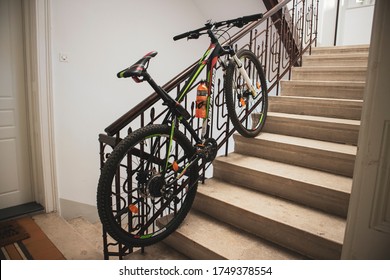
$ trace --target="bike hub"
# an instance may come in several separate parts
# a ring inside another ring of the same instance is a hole
[[[155,197],[161,197],[162,195],[162,189],[165,184],[165,182],[164,178],[160,175],[155,175],[153,176],[152,176],[147,184],[147,191],[150,196]]]

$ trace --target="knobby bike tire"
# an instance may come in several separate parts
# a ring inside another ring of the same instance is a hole
[[[97,206],[100,219],[106,231],[117,241],[129,247],[144,247],[160,241],[175,231],[185,218],[191,207],[197,190],[198,174],[197,164],[188,167],[188,161],[195,153],[194,147],[185,135],[177,129],[174,133],[173,143],[169,144],[169,136],[171,132],[171,126],[159,124],[160,125],[150,125],[139,129],[130,134],[116,146],[104,164],[98,184],[97,195]],[[187,169],[179,181],[168,188],[166,183],[178,177],[177,175],[183,172],[185,165]],[[168,166],[168,171],[164,179],[159,172]],[[171,156],[168,165],[165,156],[168,150]],[[141,230],[146,225],[147,229]]]
[[[260,133],[266,121],[268,105],[267,86],[263,69],[260,62],[254,53],[249,50],[241,50],[236,53],[238,57],[243,63],[246,71],[255,87],[257,94],[255,98],[250,94],[245,82],[238,70],[236,63],[232,60],[229,64],[226,71],[224,84],[227,110],[231,121],[236,130],[244,137],[255,137]]]

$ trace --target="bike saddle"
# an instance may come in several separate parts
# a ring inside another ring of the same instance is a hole
[[[144,76],[143,75],[143,74],[146,69],[147,69],[149,61],[151,58],[156,56],[158,52],[154,51],[147,53],[143,58],[142,58],[136,62],[136,63],[124,70],[120,71],[117,75],[118,78],[126,78],[131,77],[137,82],[142,82],[143,80],[139,78]]]

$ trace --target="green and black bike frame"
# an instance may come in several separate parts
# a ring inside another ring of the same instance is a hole
[[[211,103],[215,84],[215,75],[217,63],[219,60],[224,72],[227,66],[227,64],[219,58],[227,54],[233,60],[226,63],[235,63],[247,86],[254,99],[257,94],[255,89],[252,84],[248,75],[243,66],[243,64],[236,54],[236,53],[231,45],[221,46],[212,29],[208,29],[207,32],[211,40],[210,46],[206,51],[192,71],[183,88],[180,92],[175,100],[176,109],[172,110],[172,105],[167,104],[189,132],[197,144],[201,144],[208,138],[208,134],[210,119],[210,112],[212,105]],[[202,121],[202,132],[200,138],[187,121],[191,116],[180,104],[188,93],[193,87],[195,82],[206,66],[206,82],[208,90],[206,110],[206,116]],[[165,123],[168,121],[170,116],[168,115],[164,122]]]
[[[210,120],[210,112],[212,105],[212,96],[214,91],[216,67],[218,60],[221,56],[229,54],[232,57],[236,54],[231,46],[222,47],[212,30],[207,30],[208,34],[211,40],[210,46],[206,51],[192,71],[184,86],[175,100],[175,105],[178,107],[185,97],[193,88],[195,83],[202,72],[206,67],[206,79],[205,79],[208,91],[207,97],[206,112],[207,112],[206,116],[202,121],[202,130],[200,138],[198,135],[187,121],[192,116],[183,108],[177,108],[171,111],[176,111],[176,115],[189,132],[197,144],[202,144],[208,136],[208,132]],[[222,63],[223,69],[226,66]],[[164,121],[167,121],[169,117],[168,118]]]
[[[164,105],[168,106],[168,112],[163,121],[163,124],[167,124],[171,126],[171,131],[168,145],[168,149],[170,151],[175,131],[181,123],[191,135],[195,142],[194,147],[202,147],[207,137],[208,124],[210,116],[211,104],[210,105],[211,98],[214,88],[214,76],[217,62],[219,57],[226,54],[232,54],[232,49],[227,47],[222,47],[212,31],[208,29],[208,33],[211,39],[211,44],[192,71],[183,88],[177,96],[176,99],[172,98],[168,93],[155,82],[147,72],[142,73],[144,80],[147,81],[161,98]],[[202,132],[200,137],[197,132],[196,132],[189,122],[191,115],[180,103],[184,100],[185,96],[190,92],[199,76],[203,71],[206,66],[206,81],[208,89],[207,102],[207,115],[202,121]],[[185,171],[191,166],[198,163],[201,158],[196,153],[194,157],[179,174],[177,180],[184,175]],[[161,173],[164,174],[171,164],[169,162],[170,155],[168,150],[167,155],[165,166],[162,167]]]
[[[210,104],[211,97],[214,87],[214,81],[213,79],[218,59],[221,55],[231,54],[232,48],[222,47],[211,30],[208,31],[211,40],[211,44],[192,71],[184,86],[178,95],[176,99],[173,99],[164,89],[157,85],[155,81],[152,79],[148,73],[143,73],[144,80],[148,82],[156,92],[162,99],[164,105],[168,106],[170,113],[169,112],[162,123],[171,123],[172,127],[177,127],[177,120],[184,125],[191,135],[197,144],[201,144],[204,140],[206,134],[205,129],[207,128],[202,128],[203,132],[201,137],[199,137],[188,121],[191,117],[187,110],[180,104],[193,87],[197,79],[206,66],[207,71],[206,74],[206,81],[208,89],[207,108],[207,115],[202,124],[207,124],[209,116]]]
[[[195,147],[202,147],[207,139],[209,127],[212,96],[214,90],[215,74],[217,63],[220,57],[227,55],[236,63],[240,72],[244,77],[248,85],[251,84],[241,61],[237,57],[233,47],[229,45],[222,47],[211,28],[207,32],[211,40],[210,46],[209,47],[200,59],[192,71],[184,86],[175,99],[174,99],[150,77],[149,73],[144,73],[144,78],[162,99],[164,105],[168,106],[169,110],[162,124],[169,124],[171,128],[169,148],[171,148],[175,130],[176,130],[181,123],[191,135],[195,142]],[[206,82],[208,90],[207,101],[207,112],[206,116],[202,121],[201,135],[199,136],[188,121],[191,117],[190,113],[180,104],[188,93],[193,89],[195,83],[206,66]],[[196,153],[194,159],[184,168],[186,169],[200,160],[200,157]],[[167,154],[166,164],[162,173],[165,173],[169,166],[169,154]],[[223,70],[228,66],[224,62],[220,60]],[[184,173],[182,172],[177,179],[179,179]],[[250,90],[255,93],[253,86]]]

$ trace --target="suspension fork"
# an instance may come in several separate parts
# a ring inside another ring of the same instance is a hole
[[[244,67],[244,64],[237,56],[235,52],[232,56],[233,59],[237,66],[240,73],[243,77],[245,81],[247,86],[251,93],[253,97],[254,98],[255,98],[257,94],[255,89],[251,82],[251,81]]]

